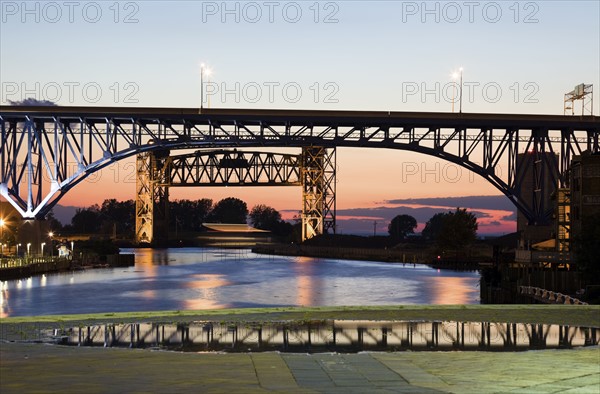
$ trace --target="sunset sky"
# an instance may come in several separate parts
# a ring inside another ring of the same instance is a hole
[[[177,107],[200,107],[200,63],[205,63],[212,73],[205,80],[206,106],[213,108],[275,108],[335,110],[452,111],[452,73],[463,67],[463,112],[563,114],[563,95],[579,83],[594,84],[596,92],[600,89],[600,6],[598,1],[470,2],[341,1],[335,2],[228,2],[162,1],[46,3],[1,2],[0,73],[2,104],[31,97],[63,105]],[[338,157],[337,203],[341,232],[372,232],[376,220],[378,234],[386,231],[389,219],[399,213],[413,214],[422,225],[433,212],[466,206],[478,212],[481,233],[507,233],[515,230],[513,210],[506,199],[487,200],[457,197],[500,196],[500,191],[467,170],[429,156],[402,151],[339,148]],[[68,206],[86,206],[108,198],[133,199],[135,191],[134,162],[130,159],[106,168],[68,193],[59,203]],[[268,189],[231,187],[171,189],[172,198],[209,198],[240,197],[251,206],[266,202],[290,217],[300,209],[300,188]],[[600,113],[600,100],[595,99],[594,114]]]

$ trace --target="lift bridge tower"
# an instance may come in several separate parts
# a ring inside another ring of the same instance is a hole
[[[159,150],[141,153],[137,157],[136,206],[136,243],[146,244],[165,245],[168,240],[169,206],[169,188],[183,186],[299,186],[302,190],[302,241],[336,229],[336,179],[336,149],[319,146],[307,146],[302,148],[302,153],[298,155],[230,150],[202,150],[189,154],[172,156],[169,150]]]

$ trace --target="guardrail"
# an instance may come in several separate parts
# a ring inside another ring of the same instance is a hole
[[[552,304],[560,304],[583,305],[588,305],[588,303],[582,301],[576,298],[570,296],[540,288],[531,286],[520,286],[520,294],[530,296],[542,302]]]
[[[64,257],[55,256],[33,257],[12,257],[4,257],[0,258],[0,269],[8,269],[12,268],[25,267],[37,264],[53,263],[59,261],[64,261],[68,259]]]

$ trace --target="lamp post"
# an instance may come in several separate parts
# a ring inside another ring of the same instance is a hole
[[[42,258],[44,254],[43,250],[44,251],[45,242],[42,242],[41,245],[41,254]]]
[[[49,232],[50,245],[51,253],[51,257],[53,257],[53,237],[54,233],[53,232]]]
[[[29,257],[30,253],[30,249],[31,243],[27,243],[26,248],[27,246],[27,257]]]
[[[3,218],[0,218],[0,242],[3,242],[3,240],[4,234],[3,236],[4,231],[4,227],[6,222],[5,221]]]
[[[19,243],[17,244],[16,245],[16,255],[18,258],[19,254],[19,247],[22,245]]]
[[[204,99],[204,75],[210,76],[211,72],[211,70],[207,68],[206,67],[204,63],[202,63],[201,66],[201,104],[200,108],[203,109]]]
[[[456,81],[458,77],[458,75],[455,71],[452,75],[453,82],[452,86],[453,85],[452,104],[452,113],[454,113],[454,106],[456,94]]]
[[[459,102],[459,113],[462,113],[462,100],[463,82],[463,69],[461,66],[459,70],[460,72],[460,79]]]

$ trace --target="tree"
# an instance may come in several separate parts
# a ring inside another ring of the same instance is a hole
[[[51,210],[46,216],[45,218],[51,231],[59,231],[63,229],[62,223],[55,217],[53,210]]]
[[[425,227],[422,232],[422,236],[427,239],[432,241],[437,239],[443,227],[444,218],[448,213],[437,213],[431,218],[427,221]]]
[[[440,248],[459,249],[466,247],[476,240],[476,232],[478,227],[477,220],[474,214],[468,212],[464,209],[457,208],[455,212],[439,213],[434,215],[426,224],[425,228],[422,233],[425,238],[435,241]]]
[[[455,212],[448,212],[444,218],[442,230],[438,235],[437,244],[443,247],[454,249],[460,249],[470,245],[476,240],[478,224],[475,215],[464,209],[457,208]]]
[[[243,201],[236,198],[230,197],[221,200],[214,206],[209,216],[208,220],[219,223],[228,223],[233,224],[246,223],[248,213],[247,204]]]
[[[135,200],[119,201],[115,199],[107,199],[102,204],[100,208],[100,218],[103,223],[103,227],[105,231],[112,232],[113,227],[116,226],[116,229],[119,234],[133,234],[135,227]]]
[[[98,205],[94,205],[88,208],[80,208],[76,210],[76,212],[71,221],[72,228],[73,232],[78,233],[97,233],[100,227],[100,216],[99,209]]]
[[[412,234],[417,226],[417,222],[415,218],[409,215],[398,215],[394,217],[388,226],[388,231],[391,237],[396,240],[400,240],[405,238],[408,234]]]
[[[281,216],[279,212],[273,208],[260,203],[259,205],[254,206],[250,212],[249,216],[251,224],[256,228],[264,230],[273,231],[275,230],[281,220]]]
[[[172,201],[169,206],[169,217],[170,227],[179,231],[199,231],[206,220],[212,208],[212,199],[205,199],[195,200],[196,201],[185,199]]]

